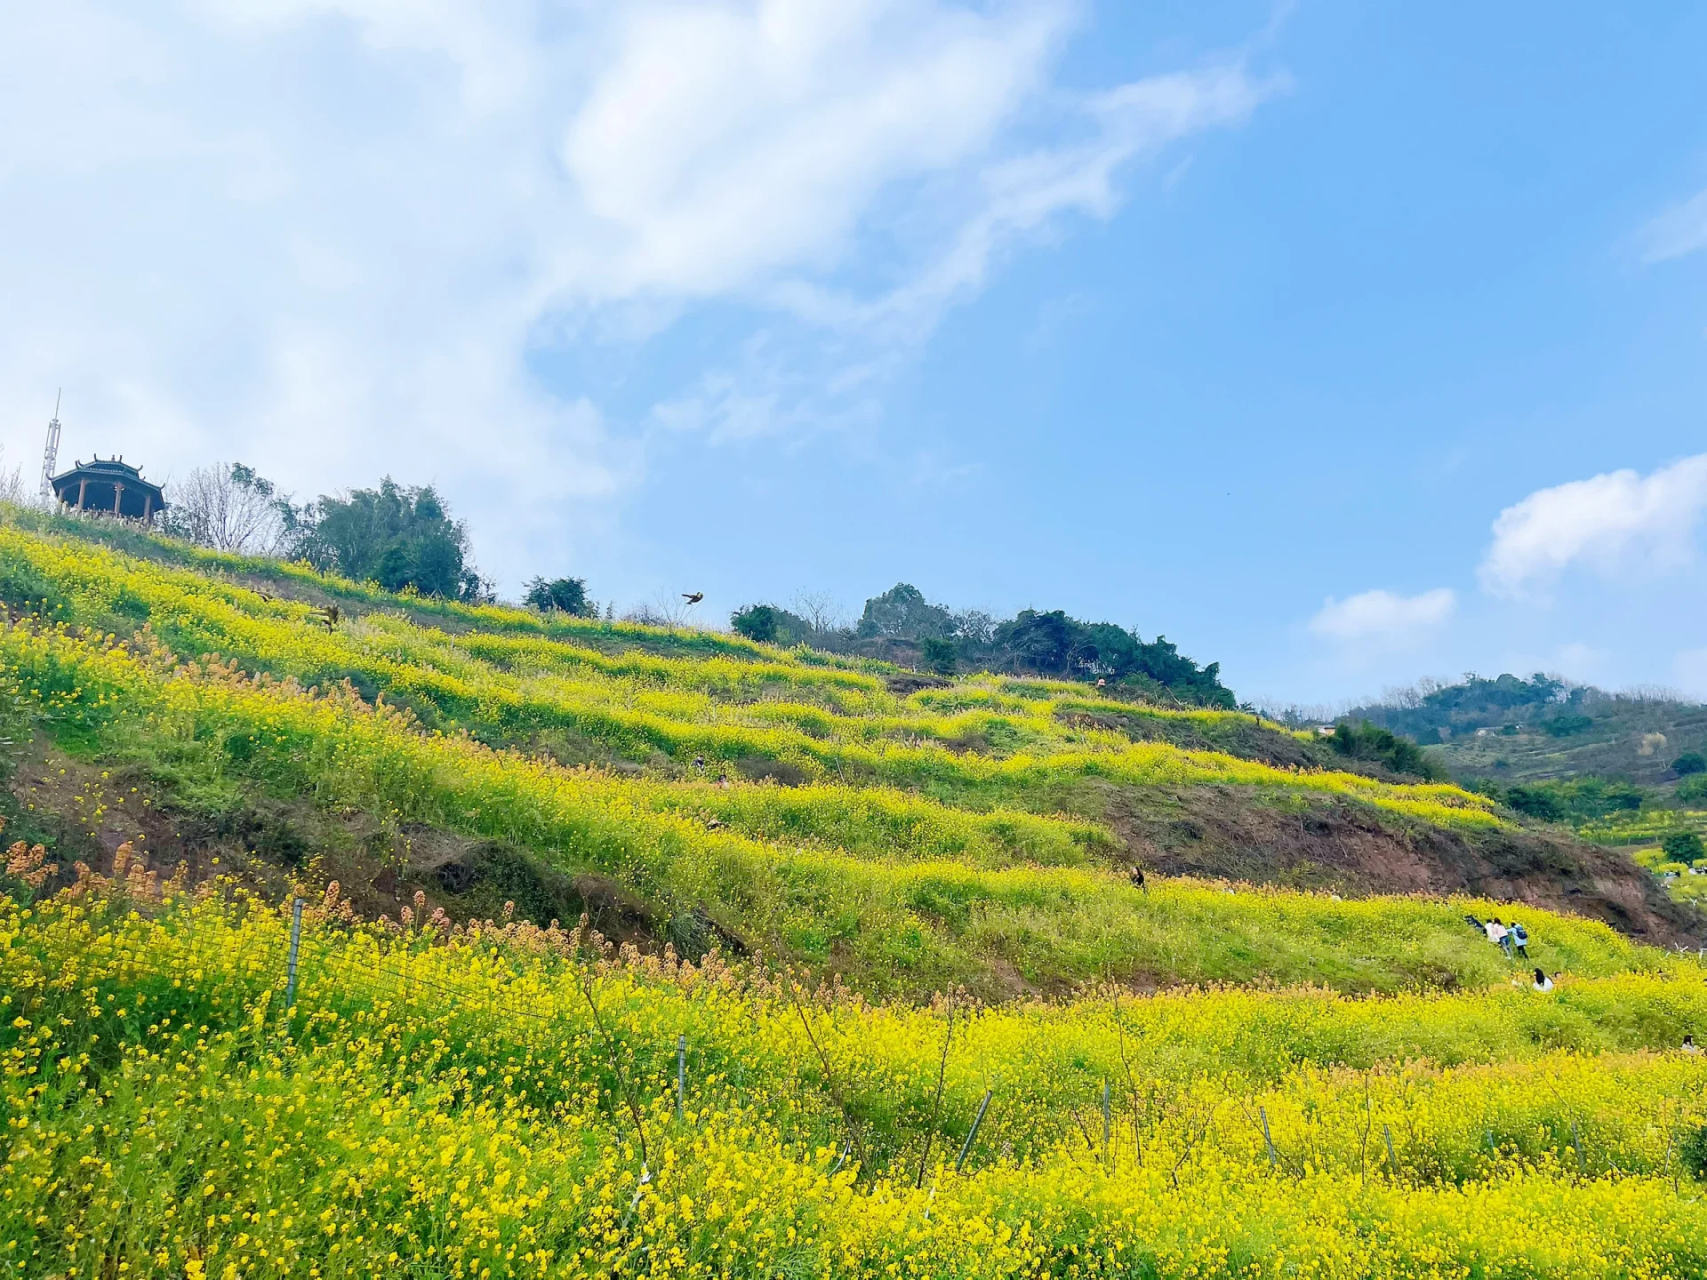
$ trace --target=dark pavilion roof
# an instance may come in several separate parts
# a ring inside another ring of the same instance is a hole
[[[54,492],[61,502],[75,508],[81,503],[82,509],[109,512],[127,517],[144,518],[168,507],[161,486],[142,478],[139,468],[117,458],[104,460],[97,458],[86,464],[79,460],[72,469],[51,479]]]

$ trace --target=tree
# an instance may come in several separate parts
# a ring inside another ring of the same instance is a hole
[[[867,600],[856,631],[859,637],[916,640],[933,637],[945,638],[952,634],[954,624],[952,616],[946,608],[928,603],[922,593],[910,584],[900,583],[878,596]]]
[[[216,550],[241,554],[274,555],[286,550],[297,525],[296,514],[287,496],[281,495],[273,484],[243,463],[221,463],[192,470],[183,481],[171,483],[168,506],[162,517],[162,529],[171,535]]]
[[[1707,800],[1707,774],[1692,774],[1681,781],[1675,789],[1675,795],[1678,800],[1687,804],[1699,804]]]
[[[476,601],[491,599],[491,590],[468,561],[468,539],[465,525],[452,519],[434,488],[403,486],[386,476],[377,489],[356,489],[340,497],[324,497],[298,514],[300,554],[319,570],[335,572],[358,581],[374,581],[391,592],[411,588],[423,595]]]
[[[1660,845],[1668,861],[1692,864],[1700,860],[1707,852],[1699,835],[1694,832],[1678,832],[1665,836]]]
[[[736,632],[755,642],[774,643],[778,636],[780,610],[771,605],[755,604],[736,610],[731,616],[731,625]]]
[[[1030,608],[1020,612],[1015,618],[996,627],[994,641],[997,648],[1005,651],[1014,661],[1039,674],[1061,676],[1072,675],[1076,667],[1095,661],[1099,651],[1080,626],[1060,610],[1041,613]]]
[[[575,616],[597,616],[597,607],[587,599],[584,578],[561,578],[549,581],[537,576],[527,582],[524,603],[545,612],[556,611]]]
[[[1336,752],[1350,758],[1377,761],[1398,773],[1430,778],[1435,777],[1436,767],[1418,744],[1364,720],[1355,723],[1348,720],[1337,723],[1329,742]],[[1533,815],[1552,818],[1558,814],[1550,812]],[[1520,808],[1519,802],[1507,800],[1515,808]]]
[[[1693,774],[1707,773],[1707,759],[1701,752],[1687,752],[1676,758],[1671,765],[1672,770],[1680,776],[1687,776]]]
[[[957,649],[953,640],[936,637],[927,637],[921,643],[921,653],[925,666],[931,671],[939,674],[952,675],[957,668]]]

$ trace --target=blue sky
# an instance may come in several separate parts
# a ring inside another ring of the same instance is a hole
[[[64,385],[67,454],[123,452],[159,475],[241,458],[305,497],[392,475],[439,485],[471,525],[480,564],[511,589],[532,573],[574,573],[621,608],[704,589],[709,622],[747,601],[818,593],[848,612],[899,579],[957,607],[1055,607],[1168,635],[1249,698],[1332,704],[1426,675],[1544,669],[1613,686],[1659,683],[1707,696],[1707,609],[1699,524],[1707,496],[1707,11],[1698,6],[1115,4],[917,0],[414,4],[385,0],[208,0],[149,8],[71,1],[10,9],[0,25],[0,432],[8,461],[33,470],[55,388]]]

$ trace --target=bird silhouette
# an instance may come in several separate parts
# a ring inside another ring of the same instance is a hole
[[[682,593],[683,598],[685,599],[688,605],[696,605],[704,599],[704,592],[695,592],[693,593]]]

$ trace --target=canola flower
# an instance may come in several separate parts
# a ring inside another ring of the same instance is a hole
[[[65,741],[122,758],[127,749],[218,786],[242,779],[291,795],[473,835],[519,842],[564,869],[600,871],[684,916],[704,910],[747,932],[751,944],[821,963],[834,951],[866,991],[920,992],[964,981],[993,996],[992,974],[1010,965],[1023,981],[1076,982],[1155,970],[1192,982],[1264,975],[1281,982],[1321,981],[1356,991],[1421,983],[1486,984],[1507,972],[1497,953],[1465,947],[1463,909],[1488,910],[1487,904],[1394,899],[1331,902],[1314,895],[1268,891],[1227,899],[1222,890],[1185,883],[1139,895],[1118,876],[1072,866],[979,869],[957,862],[876,863],[835,850],[790,847],[708,828],[696,815],[658,805],[647,789],[481,745],[466,736],[421,732],[407,712],[368,704],[345,688],[317,697],[288,680],[250,679],[232,664],[178,663],[166,652],[21,625],[0,629],[0,661],[20,706],[32,705]],[[1607,972],[1653,961],[1602,925],[1532,911],[1541,963],[1568,963],[1579,972]]]
[[[311,624],[307,605],[261,599],[252,592],[184,573],[133,564],[105,549],[51,544],[14,528],[0,527],[0,563],[10,563],[15,603],[29,604],[41,589],[44,614],[87,625],[109,616],[144,617],[172,642],[197,653],[240,657],[275,675],[306,681],[352,674],[395,697],[514,736],[563,728],[583,733],[635,759],[660,751],[682,762],[698,754],[723,763],[756,758],[784,762],[819,780],[842,778],[951,791],[969,801],[1024,804],[1062,780],[1101,778],[1134,785],[1223,784],[1346,799],[1441,826],[1498,827],[1488,799],[1445,784],[1397,785],[1343,772],[1286,770],[1211,751],[1188,751],[1160,742],[1137,743],[1113,730],[1073,728],[1073,715],[1121,708],[1055,682],[996,681],[995,688],[1044,694],[1022,712],[971,710],[933,716],[931,701],[880,696],[871,677],[772,662],[766,665],[659,659],[615,660],[530,640],[534,668],[584,670],[587,676],[516,674],[481,658],[503,657],[506,637],[472,639],[428,632],[395,619],[370,619],[354,629],[324,630]],[[751,697],[767,681],[788,690],[818,689],[824,706]],[[1007,743],[1000,754],[955,749],[993,736]],[[1235,713],[1151,711],[1146,714],[1213,721]]]
[[[1706,1121],[1707,1063],[1675,1053],[1631,1052],[1629,1010],[1642,1008],[1656,1038],[1704,1012],[1700,980],[1635,976],[1584,982],[1583,1030],[1623,1042],[1624,1053],[1539,1052],[1524,1036],[1494,1046],[1519,1057],[1444,1070],[1418,1060],[1423,1043],[1475,1042],[1489,1026],[1559,1002],[1512,993],[1351,1001],[1314,992],[1213,991],[1026,1009],[891,1009],[720,963],[611,955],[583,932],[412,919],[386,927],[356,922],[331,890],[309,911],[295,1005],[281,1007],[287,916],[209,885],[193,895],[122,866],[124,886],[86,875],[57,897],[0,901],[0,1055],[9,1123],[0,1176],[0,1265],[21,1274],[350,1276],[405,1269],[445,1275],[1364,1276],[1681,1276],[1707,1265],[1707,1203],[1679,1160],[1680,1141]],[[948,1062],[998,1069],[999,1109],[955,1172],[967,1094],[932,1107],[934,1062],[946,1036]],[[1086,1072],[1065,1081],[1048,1043],[1120,1067],[1106,1131]],[[1372,1048],[1402,1052],[1358,1068],[1327,1063],[1326,1029],[1337,1026],[1346,1046],[1395,1022],[1413,1029]],[[1193,1040],[1164,1031],[1171,1017],[1212,1032],[1224,1049],[1187,1064]],[[691,1071],[676,1114],[671,1051],[679,1033],[692,1044]],[[1255,1032],[1277,1055],[1249,1065],[1234,1048]],[[996,1037],[1028,1035],[1031,1052],[991,1055]]]

